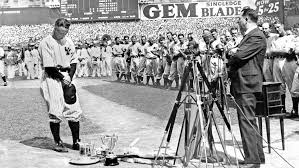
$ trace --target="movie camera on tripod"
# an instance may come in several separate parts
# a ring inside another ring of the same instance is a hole
[[[236,154],[235,137],[231,129],[231,124],[230,113],[228,110],[226,95],[226,86],[224,88],[223,75],[219,75],[221,69],[226,67],[224,65],[220,66],[220,62],[223,63],[224,55],[224,49],[223,45],[217,45],[217,48],[214,50],[209,47],[206,52],[200,52],[194,48],[194,44],[189,42],[188,49],[179,51],[186,60],[186,64],[181,82],[181,86],[174,106],[167,124],[157,155],[158,158],[166,137],[166,144],[164,156],[166,155],[166,150],[168,147],[175,122],[175,119],[179,108],[183,103],[184,107],[184,119],[182,124],[176,155],[181,157],[179,161],[186,167],[195,159],[199,160],[199,165],[195,167],[200,167],[201,161],[210,162],[211,160],[220,164],[221,160],[218,156],[214,140],[212,134],[212,124],[214,124],[223,150],[228,163],[233,164],[227,153],[225,145],[214,116],[213,106],[215,103],[228,130],[231,134],[234,146],[235,156]],[[189,88],[192,82],[194,89],[194,93],[187,89],[186,96],[181,100],[183,92],[186,87]],[[219,102],[216,92],[219,91],[223,98]],[[214,66],[209,64],[215,58],[216,61]],[[194,112],[191,107],[192,105],[197,108]],[[210,150],[208,157],[207,148]],[[215,75],[215,79],[210,76]],[[193,81],[189,82],[191,78]],[[209,159],[210,155],[212,159]]]

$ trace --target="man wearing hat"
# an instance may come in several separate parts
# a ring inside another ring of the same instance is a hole
[[[65,19],[61,18],[56,20],[54,29],[53,34],[48,36],[42,40],[39,47],[39,51],[41,56],[42,64],[44,69],[44,73],[41,84],[41,88],[43,93],[43,96],[47,103],[50,122],[50,127],[54,140],[56,144],[54,150],[60,152],[69,152],[60,138],[60,123],[64,117],[68,122],[69,126],[71,130],[73,141],[73,149],[78,151],[79,147],[78,141],[80,141],[79,136],[79,131],[80,125],[79,121],[81,117],[82,111],[79,102],[78,97],[76,94],[76,90],[72,82],[73,77],[75,73],[76,69],[77,60],[75,52],[75,46],[70,38],[65,37],[69,30],[70,22]]]
[[[4,83],[4,86],[8,86],[7,85],[6,77],[4,71],[5,66],[4,65],[5,53],[3,48],[1,46],[0,49],[0,74]]]

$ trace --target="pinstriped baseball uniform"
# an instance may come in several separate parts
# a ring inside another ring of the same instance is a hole
[[[1,46],[0,49],[0,74],[2,77],[5,76],[4,69],[4,53],[5,53],[3,48]]]
[[[60,81],[53,79],[48,77],[46,73],[44,73],[42,78],[41,85],[42,92],[43,96],[47,103],[50,120],[50,122],[54,122],[57,123],[61,122],[63,117],[70,121],[79,121],[81,116],[82,112],[79,102],[78,95],[76,103],[72,104],[73,105],[66,104],[64,100],[62,87]],[[58,43],[50,34],[40,43],[39,50],[41,57],[43,68],[48,67],[55,67],[59,66],[66,67],[70,67],[70,63],[77,63],[77,60],[75,52],[75,46],[71,40],[71,39],[65,37],[62,41],[64,41],[63,44]],[[60,72],[65,76],[70,75],[66,72]],[[70,50],[69,54],[67,54],[66,50]]]

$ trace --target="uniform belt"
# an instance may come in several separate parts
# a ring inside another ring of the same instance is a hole
[[[276,56],[273,58],[286,58],[283,56]]]
[[[61,68],[56,68],[61,72],[69,72],[70,70],[70,68],[68,67],[63,68],[65,67],[63,67],[59,67]]]
[[[265,59],[274,59],[274,57],[272,56],[266,56]]]
[[[121,55],[115,55],[115,57],[124,57]]]
[[[131,56],[131,58],[139,58],[139,56],[137,55],[135,56]]]
[[[149,58],[146,59],[157,59],[155,58],[151,58],[153,57]]]

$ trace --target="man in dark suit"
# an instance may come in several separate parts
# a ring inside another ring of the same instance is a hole
[[[242,40],[237,47],[230,50],[231,57],[228,62],[228,66],[230,69],[229,75],[231,79],[231,91],[235,98],[237,103],[241,107],[238,110],[239,125],[245,157],[244,164],[240,166],[253,168],[260,167],[260,164],[265,163],[265,157],[263,151],[261,139],[256,131],[257,127],[255,116],[256,99],[262,91],[263,71],[263,63],[266,50],[266,39],[262,31],[261,32],[257,26],[258,15],[256,11],[246,7],[242,11],[238,21],[241,31],[244,36]]]

